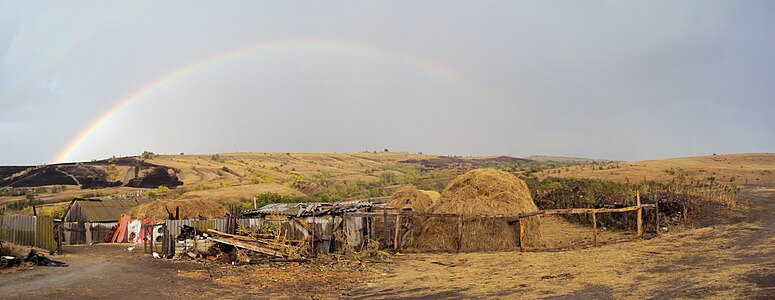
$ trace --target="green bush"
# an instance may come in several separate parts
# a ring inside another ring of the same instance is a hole
[[[156,154],[150,151],[144,151],[141,155],[142,158],[145,159],[151,159],[155,157],[156,155]]]

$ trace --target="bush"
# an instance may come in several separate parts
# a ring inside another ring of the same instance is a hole
[[[142,158],[145,159],[151,159],[155,157],[156,155],[156,154],[150,151],[144,151],[141,155]]]
[[[267,193],[261,194],[256,196],[257,207],[260,208],[266,205],[276,203],[294,203],[307,202],[311,200],[306,197],[301,197],[281,195],[276,193]],[[252,203],[249,203],[251,207],[252,209]]]
[[[221,158],[219,154],[215,154],[211,156],[211,160],[221,163],[223,163],[226,161],[222,158]]]

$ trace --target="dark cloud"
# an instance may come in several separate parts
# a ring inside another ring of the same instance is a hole
[[[699,1],[585,2],[545,3],[417,1],[268,2],[249,1],[209,2],[32,2],[0,2],[0,136],[0,164],[33,164],[51,161],[92,124],[122,100],[177,70],[247,45],[290,40],[311,41],[286,47],[268,47],[205,65],[150,90],[93,133],[68,159],[79,160],[140,153],[144,150],[173,153],[239,151],[356,151],[385,148],[429,153],[474,155],[497,154],[553,154],[630,160],[730,152],[772,151],[775,141],[771,136],[775,72],[774,5],[766,1]]]

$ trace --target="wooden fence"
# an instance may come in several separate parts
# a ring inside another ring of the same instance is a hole
[[[385,208],[380,212],[350,212],[344,213],[344,219],[351,218],[364,218],[368,219],[367,223],[374,223],[374,220],[380,220],[383,225],[378,230],[371,226],[367,236],[373,237],[382,235],[383,246],[388,246],[390,242],[394,251],[404,250],[401,240],[402,230],[401,221],[414,217],[428,217],[452,219],[457,222],[454,236],[457,247],[456,251],[460,251],[463,228],[463,223],[488,219],[502,219],[512,223],[516,223],[518,235],[518,241],[519,250],[523,252],[530,251],[538,252],[568,250],[574,248],[582,248],[615,242],[626,241],[622,240],[603,242],[598,241],[597,215],[603,213],[622,213],[636,211],[637,215],[636,228],[637,232],[636,239],[643,239],[644,230],[643,219],[643,209],[655,209],[655,224],[659,224],[659,217],[658,204],[642,204],[638,193],[636,205],[622,208],[576,208],[540,210],[533,212],[521,214],[482,214],[460,213],[438,213],[403,211],[396,211]],[[592,219],[592,230],[593,243],[562,248],[531,248],[527,247],[524,239],[525,235],[525,225],[528,219],[544,215],[562,215],[565,214],[590,214]],[[425,252],[420,249],[411,249],[416,252]],[[659,233],[658,226],[655,230],[655,234]]]
[[[0,215],[0,240],[9,242],[20,245],[37,247],[52,251],[57,249],[57,244],[55,238],[53,217]]]

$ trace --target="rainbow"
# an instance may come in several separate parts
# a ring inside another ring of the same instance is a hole
[[[358,51],[382,55],[402,60],[466,84],[491,99],[497,100],[506,105],[510,105],[510,101],[505,101],[500,95],[485,85],[471,78],[464,75],[441,63],[406,53],[391,51],[373,46],[346,41],[323,39],[293,39],[247,45],[233,50],[222,52],[174,70],[147,84],[121,100],[87,127],[54,158],[52,162],[64,162],[69,160],[99,129],[132,104],[152,92],[174,81],[203,69],[231,60],[243,58],[257,52],[283,50],[295,48],[310,49],[325,49]]]

